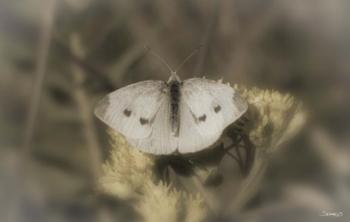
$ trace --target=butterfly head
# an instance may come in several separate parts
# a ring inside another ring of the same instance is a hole
[[[167,82],[168,83],[175,81],[177,82],[181,82],[181,80],[177,74],[176,71],[171,71],[171,74]]]

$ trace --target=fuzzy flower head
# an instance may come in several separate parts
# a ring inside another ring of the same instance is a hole
[[[153,172],[152,174],[153,164],[152,157],[145,154],[130,146],[122,135],[115,132],[109,131],[111,142],[113,148],[111,151],[109,160],[102,166],[103,174],[99,181],[100,190],[106,193],[122,199],[126,199],[135,198],[136,195],[142,191],[145,182],[152,180]]]
[[[156,183],[148,183],[145,187],[144,194],[137,205],[136,209],[146,222],[161,222],[165,221],[174,222],[178,221],[191,222],[203,221],[207,213],[207,209],[204,205],[204,202],[202,198],[199,194],[189,194],[189,193],[180,191],[169,185],[162,183],[154,184]]]
[[[262,149],[266,152],[269,153],[274,151],[284,142],[295,135],[302,127],[306,119],[305,113],[302,109],[302,105],[293,97],[288,94],[281,94],[280,92],[271,90],[263,90],[256,88],[251,89],[235,86],[236,89],[241,93],[242,97],[246,99],[250,106],[249,112],[248,114],[251,119],[249,122],[249,136],[251,141],[258,149]]]

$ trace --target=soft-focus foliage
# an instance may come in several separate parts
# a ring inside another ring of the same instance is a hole
[[[350,190],[349,186],[350,140],[349,64],[350,52],[350,1],[322,0],[282,0],[268,1],[246,0],[27,0],[1,0],[0,5],[0,192],[0,221],[18,222],[75,221],[93,222],[130,221],[146,219],[151,206],[142,205],[147,202],[144,181],[151,181],[149,187],[163,186],[163,193],[185,196],[192,213],[180,216],[179,220],[201,221],[203,217],[212,221],[264,222],[269,221],[350,221]],[[222,78],[231,83],[238,84],[237,89],[251,103],[249,113],[226,131],[219,143],[204,152],[184,157],[176,156],[176,161],[190,160],[194,165],[191,172],[182,170],[172,162],[169,168],[169,183],[163,181],[167,172],[163,167],[153,171],[160,159],[137,152],[113,136],[111,148],[104,124],[93,117],[93,106],[100,98],[118,88],[143,80],[167,80],[169,73],[164,65],[145,51],[145,44],[163,58],[174,68],[199,44],[203,44],[202,49],[178,71],[181,79],[205,76],[210,79]],[[319,216],[323,211],[331,213],[343,213],[343,217]],[[32,142],[28,149],[23,149],[25,133]],[[137,168],[125,168],[131,161]],[[96,190],[109,195],[95,195]],[[37,115],[29,115],[29,110],[34,110]]]

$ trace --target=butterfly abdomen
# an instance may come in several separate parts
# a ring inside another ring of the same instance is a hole
[[[176,136],[178,136],[179,128],[179,103],[181,95],[180,89],[181,85],[181,82],[177,81],[173,81],[169,83],[169,87],[170,103],[170,118],[172,129],[172,133]]]

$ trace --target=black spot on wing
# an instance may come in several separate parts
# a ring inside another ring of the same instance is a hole
[[[123,112],[125,116],[130,117],[130,116],[132,112],[131,110],[126,109],[125,108]]]
[[[219,105],[215,106],[214,109],[215,113],[217,113],[221,110],[221,106]]]
[[[206,120],[206,115],[204,114],[198,118],[198,121],[203,122]]]
[[[142,118],[142,116],[139,120],[141,125],[144,125],[149,123],[149,120],[145,118]]]

